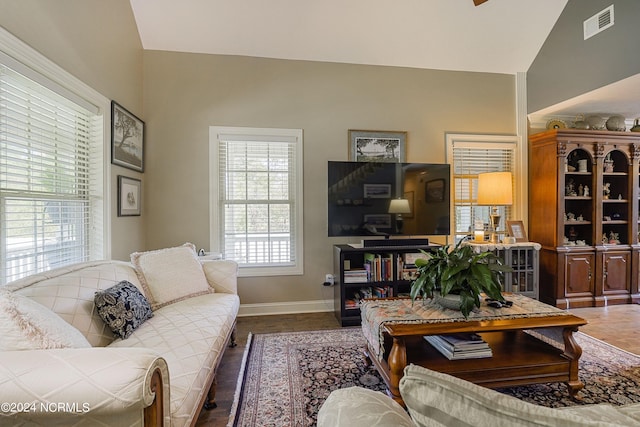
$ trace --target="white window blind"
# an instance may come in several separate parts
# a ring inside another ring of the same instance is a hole
[[[77,262],[103,258],[103,145],[102,117],[97,114],[0,63],[0,249],[2,253],[2,284],[24,276]]]
[[[213,227],[217,232],[213,240],[217,241],[217,247],[224,257],[239,262],[242,275],[267,274],[300,274],[302,262],[302,215],[301,130],[250,129],[244,128],[227,128],[214,133],[216,164],[211,167],[217,169],[217,182],[212,182],[212,188],[217,189],[216,206],[218,221]]]
[[[477,206],[477,191],[478,175],[487,172],[512,172],[512,176],[515,176],[515,165],[516,143],[512,142],[499,143],[473,142],[459,142],[453,141],[448,148],[451,161],[454,186],[454,230],[456,242],[473,232],[475,218],[481,220],[487,225],[489,218],[489,206]],[[498,212],[501,216],[501,226],[504,231],[505,221],[511,218],[511,206],[498,206]]]

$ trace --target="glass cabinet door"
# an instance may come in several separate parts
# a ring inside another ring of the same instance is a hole
[[[631,243],[629,237],[630,196],[629,175],[629,160],[626,154],[619,150],[612,150],[606,154],[603,162],[602,181],[603,194],[602,195],[602,232],[600,236],[600,243],[604,245],[610,245],[627,244]]]
[[[594,165],[592,155],[588,152],[580,148],[572,150],[568,155],[564,179],[564,212],[563,216],[564,230],[562,245],[567,246],[582,246],[593,245],[593,194],[594,186],[593,169]]]

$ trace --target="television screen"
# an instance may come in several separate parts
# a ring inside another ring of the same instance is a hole
[[[407,236],[448,235],[450,231],[450,166],[445,164],[328,161],[328,236],[380,236],[403,235]]]

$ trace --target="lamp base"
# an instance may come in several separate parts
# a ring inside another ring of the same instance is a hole
[[[490,238],[490,242],[494,244],[501,243],[498,234],[498,230],[501,217],[498,213],[497,208],[495,205],[492,209],[492,212],[490,216],[491,230]]]

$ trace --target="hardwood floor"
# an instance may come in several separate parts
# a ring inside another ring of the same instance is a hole
[[[237,319],[237,346],[233,348],[227,348],[219,367],[216,397],[218,408],[211,410],[202,410],[196,426],[223,427],[227,424],[234,396],[238,376],[249,333],[266,333],[341,328],[332,313],[312,313],[308,314],[243,317]],[[640,342],[637,331],[640,320],[640,305],[630,304],[596,308],[588,308],[570,309],[574,314],[587,320],[589,324],[580,328],[581,331],[601,340],[636,354],[640,354]]]

